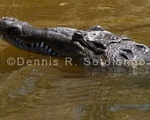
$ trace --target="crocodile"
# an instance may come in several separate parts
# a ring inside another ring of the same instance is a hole
[[[99,66],[106,67],[107,65],[120,66],[133,66],[132,62],[133,63],[140,63],[145,65],[149,65],[150,63],[150,47],[147,46],[143,44],[138,43],[134,41],[132,41],[132,39],[122,35],[117,35],[110,32],[106,30],[102,27],[97,25],[89,28],[85,30],[81,30],[72,28],[65,27],[47,28],[40,28],[34,27],[28,23],[17,19],[12,17],[4,17],[0,19],[0,33],[1,39],[2,39],[11,45],[20,49],[40,54],[51,56],[62,56],[64,57],[69,56],[74,58],[78,58],[80,61],[84,61],[85,64],[91,63],[89,64],[92,65],[92,63],[98,63]]]

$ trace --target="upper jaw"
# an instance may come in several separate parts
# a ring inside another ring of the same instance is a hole
[[[1,39],[5,40],[5,41],[14,46],[18,48],[20,48],[28,51],[35,52],[41,54],[51,55],[54,54],[58,54],[59,51],[55,52],[55,50],[51,48],[51,44],[50,44],[48,39],[41,39],[35,34],[44,34],[42,32],[42,30],[38,29],[40,30],[35,29],[27,23],[26,22],[22,22],[14,18],[9,17],[5,17],[1,19],[0,20],[0,35]],[[85,50],[83,46],[74,42],[71,44],[74,44],[77,54],[79,54],[79,56],[86,56],[84,50]],[[27,36],[25,35],[31,32],[36,35],[32,38],[25,37]],[[24,26],[30,27],[28,28],[24,33]],[[49,35],[48,31],[47,34],[48,35]],[[58,42],[57,40],[56,42]],[[37,30],[37,33],[36,32]],[[69,43],[69,40],[68,41]]]

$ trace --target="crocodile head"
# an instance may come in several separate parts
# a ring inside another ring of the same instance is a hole
[[[0,34],[2,38],[3,39],[10,44],[18,48],[37,53],[49,55],[56,55],[76,57],[83,58],[88,58],[90,62],[91,61],[96,61],[98,62],[100,66],[105,65],[108,60],[112,63],[115,61],[126,61],[124,60],[133,61],[140,61],[144,60],[146,63],[150,63],[150,50],[147,46],[133,42],[129,38],[122,36],[117,36],[110,32],[105,30],[101,27],[100,26],[96,26],[84,31],[85,30],[80,30],[69,28],[46,28],[42,29],[36,28],[30,25],[26,22],[20,21],[14,18],[10,17],[5,17],[1,19],[0,20]]]
[[[13,46],[14,46],[21,49],[37,53],[47,55],[59,55],[64,56],[79,57],[83,58],[87,57],[91,59],[93,59],[94,55],[93,51],[84,46],[81,41],[72,40],[72,37],[75,31],[77,31],[76,29],[68,28],[44,28],[42,29],[36,28],[30,25],[26,22],[20,21],[14,18],[10,17],[2,17],[4,18],[0,19],[0,34],[2,39]]]

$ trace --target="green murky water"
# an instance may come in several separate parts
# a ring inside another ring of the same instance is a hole
[[[119,71],[105,71],[98,68],[86,68],[75,66],[65,66],[63,59],[56,58],[49,58],[20,50],[14,48],[2,41],[0,41],[0,120],[149,120],[150,116],[150,75],[149,70]],[[38,27],[51,27],[64,26],[82,29],[98,24],[111,31],[117,34],[121,34],[130,37],[136,41],[150,46],[150,16],[149,18],[150,10],[150,0],[74,0],[59,0],[55,1],[45,0],[42,1],[38,0],[0,0],[0,17],[7,16],[12,16],[22,20],[27,21],[31,24]],[[6,63],[9,57],[15,58],[20,57],[26,60],[31,59],[31,60],[44,58],[50,60],[51,64],[48,66],[31,66],[27,65],[21,66],[10,66]],[[59,61],[58,67],[53,65],[55,59]]]

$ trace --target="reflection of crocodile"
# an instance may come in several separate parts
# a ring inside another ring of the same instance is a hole
[[[142,61],[142,62],[149,63],[150,61],[150,48],[142,44],[137,43],[133,41],[129,38],[122,36],[115,35],[99,26],[95,26],[90,28],[86,30],[80,30],[69,28],[60,27],[56,28],[49,28],[39,29],[34,27],[30,25],[26,22],[20,21],[14,18],[10,17],[5,17],[1,19],[0,20],[0,32],[2,39],[14,46],[21,49],[37,53],[48,55],[57,55],[64,56],[77,57],[83,60],[87,63],[90,61],[90,63],[93,62],[98,62],[100,66],[106,66],[111,60],[111,65],[115,63],[118,63],[114,65],[120,65],[119,61],[120,62],[125,63],[121,65],[128,65],[132,62],[130,61],[138,62],[138,63]]]

